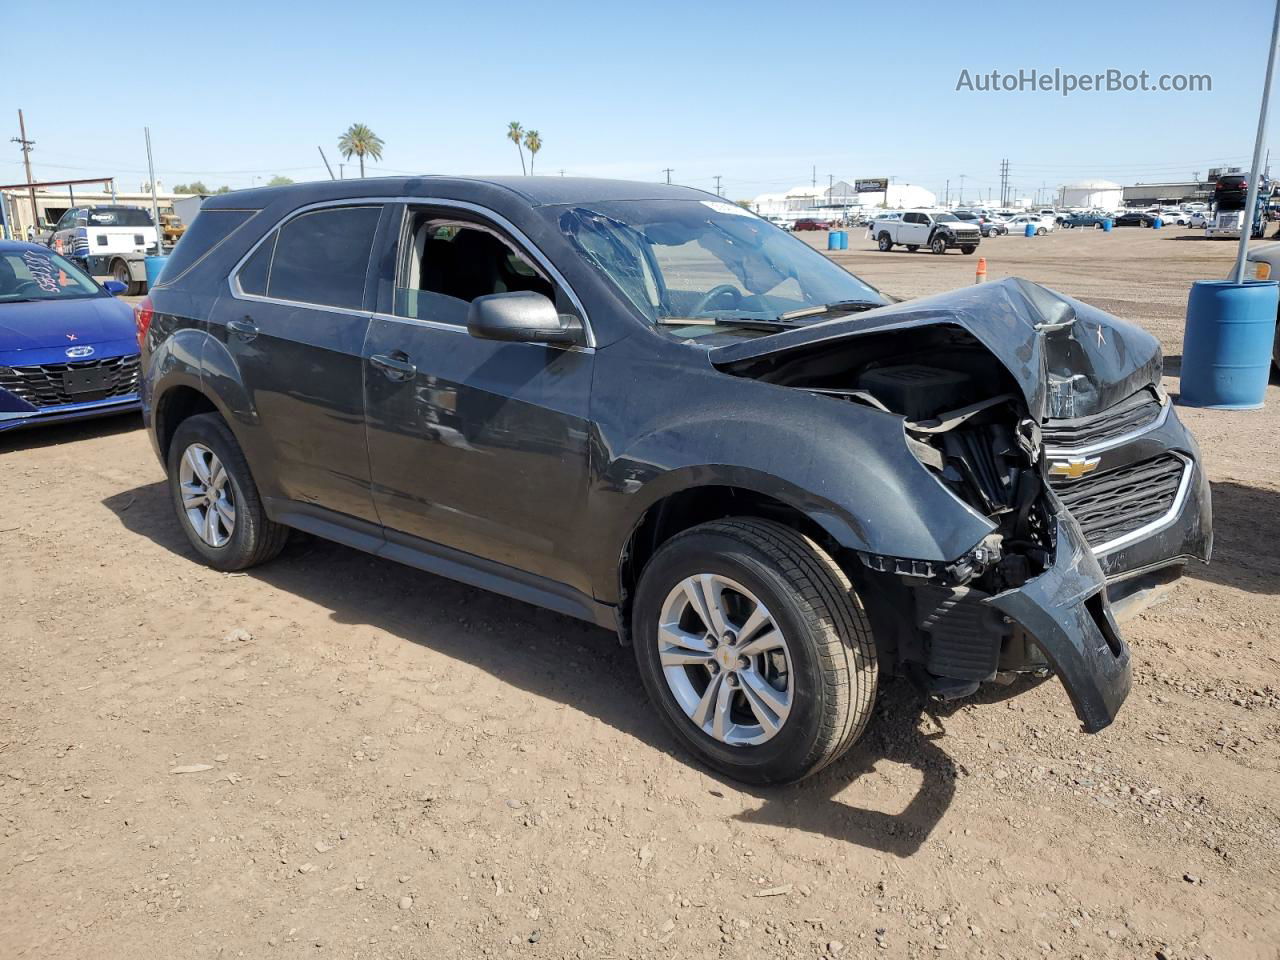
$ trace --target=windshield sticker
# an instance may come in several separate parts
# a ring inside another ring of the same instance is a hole
[[[54,265],[50,257],[34,251],[24,251],[22,258],[31,274],[33,280],[44,292],[56,294],[60,293],[60,285],[55,273],[61,273]]]
[[[719,213],[730,215],[742,216],[756,218],[755,214],[739,205],[721,201],[701,201],[703,205]]]

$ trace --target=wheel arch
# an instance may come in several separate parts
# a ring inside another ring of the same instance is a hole
[[[846,553],[840,542],[849,532],[835,516],[816,514],[778,494],[775,483],[772,493],[761,489],[766,485],[743,477],[693,483],[665,493],[644,508],[626,536],[617,558],[617,589],[619,636],[625,644],[629,641],[630,606],[639,580],[646,566],[662,545],[681,532],[704,523],[729,517],[752,517],[779,522],[814,540],[844,567],[849,565],[840,561]]]

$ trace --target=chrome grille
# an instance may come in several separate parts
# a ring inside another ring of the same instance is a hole
[[[1153,459],[1098,473],[1089,474],[1078,480],[1051,478],[1051,484],[1056,494],[1080,525],[1090,546],[1096,548],[1160,519],[1171,511],[1175,503],[1186,466],[1181,458],[1170,452]]]
[[[1154,391],[1147,388],[1097,414],[1080,418],[1047,420],[1042,427],[1043,444],[1050,449],[1071,450],[1111,440],[1141,429],[1155,422],[1161,413],[1162,403]]]
[[[127,396],[137,393],[139,374],[139,355],[134,355],[64,363],[0,367],[0,389],[7,391],[38,408],[74,403],[82,403]],[[66,388],[65,378],[68,371],[103,369],[103,379],[99,389],[71,393]]]

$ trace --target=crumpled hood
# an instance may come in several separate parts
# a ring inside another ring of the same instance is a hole
[[[888,306],[749,341],[713,348],[708,357],[717,368],[740,367],[756,360],[804,352],[864,334],[939,325],[959,326],[979,341],[1008,369],[1024,393],[1030,413],[1037,419],[1086,416],[1110,406],[1147,385],[1160,382],[1162,358],[1157,339],[1134,325],[1025,279],[1011,278]]]
[[[33,350],[75,343],[84,345],[128,339],[136,335],[132,310],[130,306],[112,297],[92,297],[60,301],[55,300],[0,304],[0,352],[19,350]],[[67,334],[74,334],[75,340],[71,341]]]

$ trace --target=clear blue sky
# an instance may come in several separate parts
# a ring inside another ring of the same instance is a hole
[[[210,185],[250,186],[254,176],[324,177],[317,143],[337,167],[337,136],[353,121],[365,122],[386,141],[383,162],[369,173],[519,173],[519,159],[503,132],[511,119],[542,133],[537,172],[658,180],[669,165],[675,181],[710,188],[721,173],[725,194],[737,200],[807,182],[816,164],[818,179],[886,176],[938,190],[966,173],[968,192],[998,187],[998,161],[1008,156],[1019,192],[1089,176],[1130,182],[1180,178],[1222,162],[1247,165],[1253,142],[1272,8],[1268,0],[1207,5],[1202,1],[914,3],[792,2],[457,2],[225,0],[203,4],[132,2],[106,20],[99,2],[63,0],[53,9],[37,3],[6,10],[6,68],[0,88],[0,181],[22,180],[15,111],[25,109],[37,179],[115,174],[122,188],[135,189],[146,173],[143,125],[151,126],[158,176],[166,186],[198,178]],[[1081,73],[1107,70],[1211,74],[1212,93],[972,93],[955,91],[962,67],[977,72],[1056,68]],[[165,41],[147,49],[135,41],[149,35]]]

